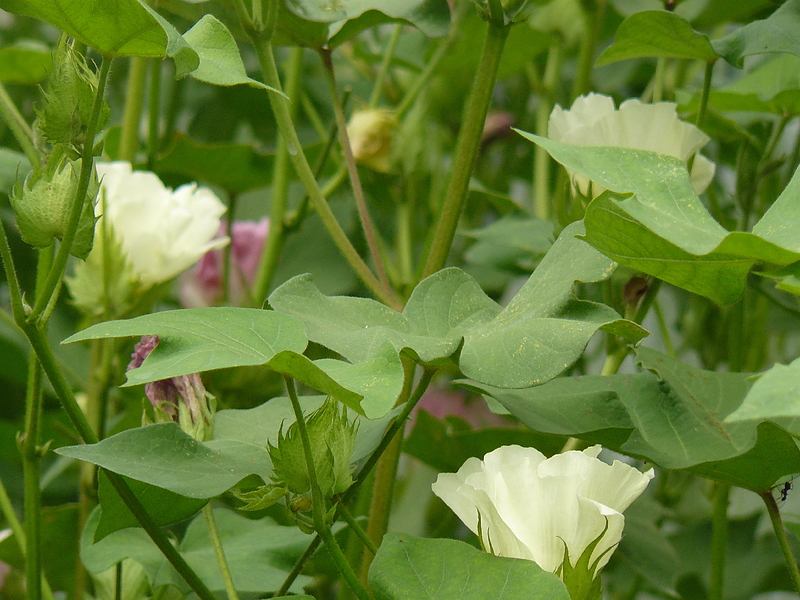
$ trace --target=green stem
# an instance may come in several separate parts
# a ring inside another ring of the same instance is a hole
[[[72,245],[76,235],[81,214],[83,210],[93,170],[93,151],[94,139],[97,132],[98,119],[102,105],[104,93],[112,60],[104,56],[101,63],[98,84],[91,115],[87,127],[86,136],[82,150],[80,174],[75,196],[72,200],[69,217],[64,234],[41,294],[37,296],[36,303],[27,320],[32,321],[48,309],[48,304],[55,300],[55,292],[61,284]]]
[[[596,9],[593,14],[586,13],[585,17],[584,28],[579,55],[577,72],[572,91],[572,99],[576,98],[590,91],[591,87],[591,73],[594,62],[595,51],[601,30],[607,0],[596,0]]]
[[[403,24],[399,23],[394,26],[390,40],[384,53],[382,62],[379,69],[373,88],[371,96],[369,101],[368,108],[373,109],[377,107],[380,100],[385,82],[394,54],[396,46],[403,28]]]
[[[394,291],[390,283],[382,260],[375,233],[375,228],[368,209],[349,138],[346,120],[340,99],[335,78],[335,74],[330,51],[323,49],[320,53],[325,68],[337,126],[340,143],[348,170],[352,189],[361,223],[370,253],[377,270],[380,282],[389,297],[395,298],[395,304],[399,304],[399,300],[396,300]]]
[[[285,227],[290,162],[287,145],[283,136],[279,134],[273,171],[270,205],[270,221],[269,230],[259,262],[251,293],[252,298],[258,303],[263,302],[270,290],[271,282],[283,247]],[[297,98],[302,67],[303,48],[297,47],[291,50],[288,64],[286,92],[290,98]],[[293,101],[289,108],[291,118],[294,119],[297,103]]]
[[[33,143],[33,133],[13,102],[2,83],[0,81],[0,116],[6,123],[28,159],[31,164],[34,168],[38,166],[40,161],[39,154],[36,150]]]
[[[30,356],[28,364],[28,377],[26,395],[25,430],[21,440],[21,448],[23,460],[25,519],[26,543],[27,550],[25,563],[26,581],[26,599],[31,600],[39,600],[41,592],[42,567],[41,562],[41,508],[40,471],[41,449],[39,445],[41,412],[41,368],[35,356]]]
[[[13,536],[16,542],[23,560],[26,560],[27,552],[26,535],[22,525],[16,515],[11,501],[1,480],[0,481],[0,512],[6,520],[6,524],[12,531]],[[44,600],[54,600],[53,592],[43,572],[42,574],[41,589],[42,596]]]
[[[722,482],[715,482],[713,493],[712,534],[711,565],[711,575],[708,596],[709,600],[723,600],[724,578],[728,536],[728,520],[727,513],[729,501],[730,485]]]
[[[297,561],[281,586],[274,596],[279,598],[287,595],[291,586],[299,575],[307,562],[314,554],[322,541],[319,535],[317,535],[312,540],[303,554]]]
[[[43,333],[32,323],[23,322],[20,325],[28,338],[55,392],[72,423],[84,442],[88,444],[98,443],[99,439],[92,429],[77,402],[71,388],[62,374],[57,361]],[[203,600],[217,600],[209,590],[174,547],[164,533],[155,523],[120,475],[106,470],[109,480],[132,513],[166,558],[192,589]]]
[[[396,310],[402,310],[398,301],[388,294],[355,249],[338,222],[321,191],[308,162],[297,135],[289,109],[289,100],[280,94],[270,93],[269,98],[281,134],[286,141],[291,161],[325,227],[342,254],[370,291],[379,299]],[[277,90],[282,89],[275,62],[271,42],[250,29],[249,33],[256,49],[265,83]]]
[[[465,204],[469,183],[477,158],[482,133],[491,98],[498,67],[510,26],[499,26],[489,22],[482,55],[475,80],[464,110],[461,127],[456,146],[453,170],[423,273],[424,278],[445,267],[458,223]]]
[[[141,118],[144,96],[148,62],[148,58],[138,57],[131,57],[130,61],[125,104],[118,153],[119,159],[133,163],[135,159],[139,144],[139,126]]]
[[[664,82],[666,67],[666,58],[662,56],[657,59],[653,81],[652,102],[655,103],[661,102],[664,91]]]
[[[397,120],[401,121],[405,115],[412,106],[422,90],[423,90],[434,74],[436,69],[443,58],[453,49],[455,38],[452,34],[448,39],[440,43],[434,54],[428,62],[423,70],[406,93],[396,109],[395,115]]]
[[[406,402],[403,409],[382,438],[380,443],[367,460],[359,472],[354,483],[339,499],[340,504],[347,503],[355,497],[362,485],[367,479],[376,464],[395,437],[404,427],[411,412],[427,389],[436,371],[432,369],[425,369],[412,395]],[[285,595],[296,578],[300,573],[305,563],[313,554],[321,540],[318,535],[312,541],[304,554],[298,561],[282,586],[276,596]]]
[[[798,568],[797,562],[792,552],[786,532],[784,528],[777,503],[770,489],[759,494],[764,502],[768,513],[780,547],[786,562],[789,575],[798,594],[800,594],[800,571]]]
[[[653,304],[653,308],[657,319],[659,328],[667,355],[674,358],[676,355],[664,314],[659,302],[656,300]]]
[[[204,506],[202,510],[212,544],[219,569],[223,579],[228,600],[240,600],[235,587],[228,563],[224,551],[216,524],[211,503],[211,501]]]
[[[536,112],[536,128],[537,134],[543,137],[547,137],[548,133],[549,118],[553,108],[556,89],[561,75],[562,49],[558,43],[550,47],[542,83],[543,88],[539,94],[539,100]],[[551,201],[550,170],[551,160],[549,154],[544,148],[536,145],[534,149],[534,181],[533,212],[536,217],[542,219],[548,219],[551,212],[550,207]]]
[[[302,410],[296,392],[293,379],[288,376],[284,376],[289,397],[291,401],[302,443],[312,495],[314,527],[325,545],[331,557],[345,580],[360,600],[373,600],[367,589],[363,586],[356,576],[341,550],[326,521],[325,500],[322,495],[316,475],[312,449]]]
[[[403,434],[393,436],[377,462],[375,478],[369,512],[369,518],[367,526],[367,535],[377,547],[380,544],[388,529],[390,513],[399,460],[402,450]],[[411,402],[409,398],[411,393],[415,368],[415,363],[405,359],[403,364],[405,372],[404,385],[398,400],[398,405],[405,405],[405,409],[410,404],[415,405],[419,398]],[[368,574],[374,555],[367,550],[362,557],[361,568],[361,575],[362,581],[366,582]],[[433,374],[426,371],[420,383],[427,387]],[[404,411],[407,418],[409,412]],[[405,426],[405,418],[401,423]]]
[[[702,129],[707,111],[708,104],[712,80],[713,70],[716,60],[715,59],[706,63],[704,74],[704,80],[701,98],[695,123],[698,128]]]
[[[161,82],[161,59],[152,57],[149,61],[150,74],[149,85],[148,112],[147,166],[148,170],[153,170],[157,159],[159,148],[159,130],[161,111],[160,112]]]
[[[378,548],[376,544],[372,541],[364,530],[363,530],[354,517],[343,503],[339,503],[337,507],[337,514],[342,516],[345,521],[356,535],[363,543],[366,548],[371,552],[373,556],[377,554]]]

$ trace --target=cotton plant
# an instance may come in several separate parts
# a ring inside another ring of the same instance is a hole
[[[457,473],[440,473],[432,489],[479,538],[483,548],[494,555],[535,561],[543,570],[558,574],[566,584],[572,600],[595,600],[601,597],[600,571],[608,562],[621,539],[624,525],[623,511],[643,492],[654,475],[653,468],[643,473],[634,467],[617,460],[610,465],[598,459],[602,447],[596,445],[581,451],[570,451],[548,458],[536,449],[512,445],[501,447],[485,455],[483,459],[469,458]]]
[[[797,242],[797,58],[784,41],[800,38],[800,0],[754,0],[733,17],[716,2],[653,2],[572,0],[336,0],[214,0],[191,2],[0,0],[0,191],[11,199],[0,225],[0,312],[9,326],[0,329],[0,431],[8,433],[0,482],[20,480],[0,505],[0,555],[13,567],[0,593],[11,600],[158,597],[217,599],[306,597],[321,600],[598,599],[665,600],[695,594],[711,600],[764,597],[800,588],[800,572],[780,514],[791,509],[800,427],[795,404],[800,248]],[[774,533],[751,542],[756,520],[727,509],[737,487],[765,504]],[[564,451],[599,441],[632,462],[602,463],[599,447]],[[199,182],[169,190],[166,175]],[[712,183],[715,169],[725,173],[725,186]],[[211,188],[229,198],[227,214]],[[462,541],[467,527],[478,543]]]
[[[192,184],[183,185],[174,190],[167,188],[153,172],[134,171],[130,163],[119,161],[96,164],[100,187],[95,209],[97,220],[94,246],[85,261],[77,263],[67,283],[75,305],[89,315],[110,314],[116,316],[124,315],[147,292],[171,280],[192,266],[207,252],[225,246],[229,241],[227,237],[218,235],[221,217],[227,209],[210,189]]]

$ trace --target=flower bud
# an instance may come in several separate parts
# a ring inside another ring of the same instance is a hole
[[[48,78],[43,104],[36,111],[37,115],[36,128],[43,138],[52,145],[61,144],[75,146],[84,144],[87,125],[90,120],[98,83],[98,77],[88,66],[83,55],[74,51],[68,43],[62,40],[55,52],[52,72]],[[96,130],[102,129],[108,121],[110,113],[107,103],[103,100]]]
[[[342,408],[340,413],[340,403],[332,398],[328,398],[321,407],[307,417],[306,426],[310,440],[317,481],[323,496],[327,498],[343,492],[349,488],[353,481],[350,460],[353,451],[357,426],[348,422],[346,409]],[[289,491],[295,494],[307,494],[311,489],[306,459],[298,426],[296,422],[290,425],[285,434],[281,429],[278,436],[277,446],[267,445],[273,463],[274,473],[273,479],[276,483],[285,484]]]
[[[384,109],[374,109],[355,112],[352,116],[347,126],[347,131],[355,161],[379,172],[390,173],[394,135],[397,124],[391,111]]]
[[[68,224],[70,207],[77,190],[81,167],[81,159],[73,161],[62,153],[59,159],[52,155],[45,166],[30,172],[22,186],[16,185],[11,200],[17,224],[23,240],[34,247],[43,248],[52,244],[54,238],[62,239]],[[71,254],[84,259],[92,249],[95,223],[94,210],[94,202],[99,186],[96,174],[93,170],[84,203],[75,240],[71,248]]]

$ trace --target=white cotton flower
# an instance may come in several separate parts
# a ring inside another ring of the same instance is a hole
[[[711,139],[694,125],[680,120],[674,103],[666,102],[646,104],[636,99],[625,100],[616,110],[612,98],[601,94],[591,93],[576,99],[568,111],[557,105],[551,113],[548,126],[548,137],[556,141],[583,146],[613,146],[646,150],[674,156],[686,163],[694,155],[691,177],[696,194],[700,194],[709,186],[715,171],[715,165],[697,152]],[[573,184],[581,193],[589,196],[589,178],[570,172]],[[593,198],[597,196],[606,189],[593,182],[591,190]]]
[[[222,247],[229,242],[225,237],[216,238],[220,225],[220,218],[227,208],[208,188],[198,188],[196,184],[183,185],[174,191],[166,187],[153,172],[133,171],[129,162],[119,162],[97,163],[96,168],[101,181],[95,212],[99,218],[96,226],[94,246],[86,261],[77,265],[73,277],[67,280],[75,303],[87,312],[95,313],[113,306],[117,312],[136,300],[134,296],[173,278],[193,265],[209,250]]]
[[[457,473],[440,474],[432,487],[435,494],[441,498],[473,532],[480,535],[483,547],[495,555],[533,560],[545,571],[559,573],[567,551],[573,567],[590,544],[602,536],[592,552],[589,565],[597,563],[595,572],[589,573],[590,580],[607,562],[621,538],[624,522],[623,512],[643,491],[653,476],[653,469],[645,473],[619,461],[609,465],[596,458],[602,447],[594,446],[583,451],[571,451],[548,458],[536,449],[512,445],[499,448],[486,455],[483,460],[469,458]]]

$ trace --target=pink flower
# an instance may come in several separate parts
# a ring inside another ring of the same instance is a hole
[[[235,221],[232,228],[231,257],[228,292],[228,303],[234,305],[247,303],[247,294],[255,279],[260,258],[269,228],[269,218],[263,218],[260,222],[248,221]],[[223,283],[223,250],[215,249],[206,253],[192,270],[185,273],[181,280],[180,300],[183,306],[191,308],[211,306],[220,303],[224,296],[222,287]],[[220,227],[220,234],[224,235],[227,225],[224,221]]]
[[[508,419],[491,411],[483,400],[477,398],[469,399],[464,391],[457,391],[447,390],[431,387],[425,393],[414,410],[414,415],[420,408],[438,419],[442,419],[448,416],[457,416],[465,420],[473,429],[494,428],[499,428],[512,426]],[[413,421],[409,421],[409,427],[413,425]]]

